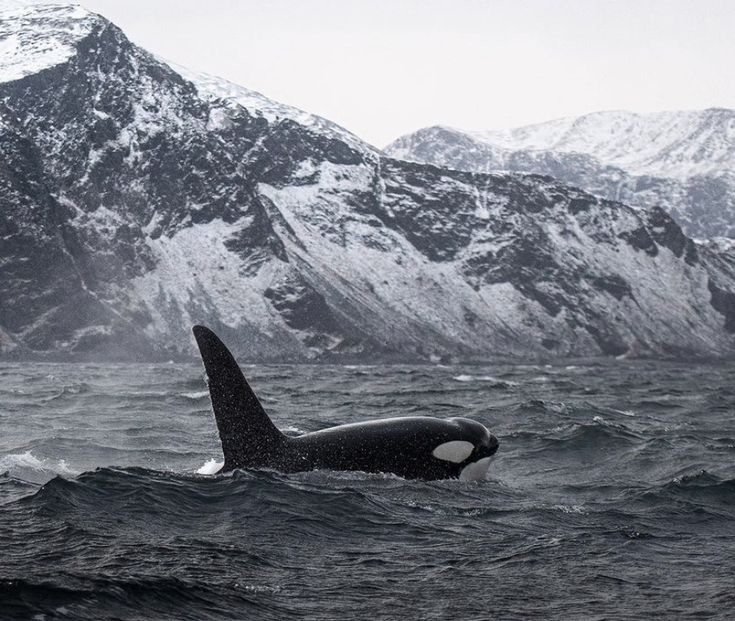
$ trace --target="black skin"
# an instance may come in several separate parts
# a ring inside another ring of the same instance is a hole
[[[441,419],[430,417],[400,417],[338,426],[296,437],[286,437],[271,422],[228,349],[212,331],[202,326],[195,326],[193,330],[207,371],[211,399],[225,457],[224,472],[239,468],[270,468],[284,472],[296,472],[316,469],[392,473],[405,478],[430,480],[457,478],[465,466],[482,458],[494,455],[498,448],[498,441],[481,423],[463,418]],[[471,455],[459,464],[433,457],[432,451],[441,444],[458,440],[469,441],[475,448]]]
[[[465,466],[482,458],[494,455],[498,448],[498,441],[482,424],[465,418],[441,419],[430,417],[402,417],[338,426],[292,438],[287,438],[280,456],[278,469],[290,472],[309,469],[354,470],[368,472],[389,472],[408,479],[421,479],[428,480],[457,478]],[[432,451],[441,444],[456,440],[464,440],[472,443],[476,448],[469,457],[459,464],[433,457]]]

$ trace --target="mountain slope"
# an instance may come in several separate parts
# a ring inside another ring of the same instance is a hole
[[[167,358],[194,354],[189,326],[202,321],[222,333],[241,357],[256,360],[486,358],[490,356],[620,355],[731,356],[735,350],[735,258],[729,245],[696,245],[661,209],[648,212],[595,197],[546,177],[471,173],[390,159],[338,126],[217,79],[176,70],[130,43],[119,29],[102,18],[74,8],[34,7],[0,15],[4,32],[33,31],[25,40],[64,40],[65,54],[16,70],[0,87],[0,267],[0,346],[5,353],[83,358]]]
[[[441,127],[426,128],[399,139],[386,148],[386,153],[395,157],[466,170],[489,172],[510,171],[548,174],[603,197],[645,207],[660,206],[677,219],[689,234],[696,237],[735,236],[735,111],[724,108],[690,112],[672,112],[643,115],[621,112],[602,112],[499,132],[467,132]]]

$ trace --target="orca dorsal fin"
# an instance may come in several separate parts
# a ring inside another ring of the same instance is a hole
[[[227,471],[240,467],[268,466],[286,437],[275,427],[247,382],[233,356],[221,340],[209,329],[201,325],[193,326],[193,332],[203,360],[208,378],[210,396],[225,459],[224,465],[221,471]]]

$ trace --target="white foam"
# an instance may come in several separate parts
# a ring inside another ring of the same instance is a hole
[[[291,425],[290,426],[284,427],[281,430],[283,433],[297,435],[302,435],[308,432],[298,427]]]
[[[217,473],[223,466],[225,462],[220,462],[213,458],[213,459],[206,460],[208,461],[196,471],[197,474],[206,475],[212,475]]]
[[[518,386],[517,382],[514,382],[500,379],[490,375],[477,375],[461,374],[452,378],[456,381],[463,382],[492,382],[505,384],[509,386]]]
[[[587,510],[581,505],[555,505],[554,508],[564,513],[571,514],[586,514]]]
[[[182,393],[182,396],[188,399],[195,400],[197,400],[206,397],[209,393],[209,392],[205,390],[205,391]]]
[[[0,472],[8,472],[13,473],[24,470],[31,470],[37,472],[49,472],[61,475],[74,475],[79,473],[69,467],[68,463],[63,459],[58,460],[40,459],[33,455],[31,451],[26,451],[25,453],[11,454],[0,458]]]

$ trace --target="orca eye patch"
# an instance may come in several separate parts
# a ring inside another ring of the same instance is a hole
[[[444,461],[449,461],[455,463],[461,463],[471,455],[474,449],[474,445],[470,442],[461,440],[456,440],[443,443],[438,446],[432,451],[432,455],[437,458]]]

